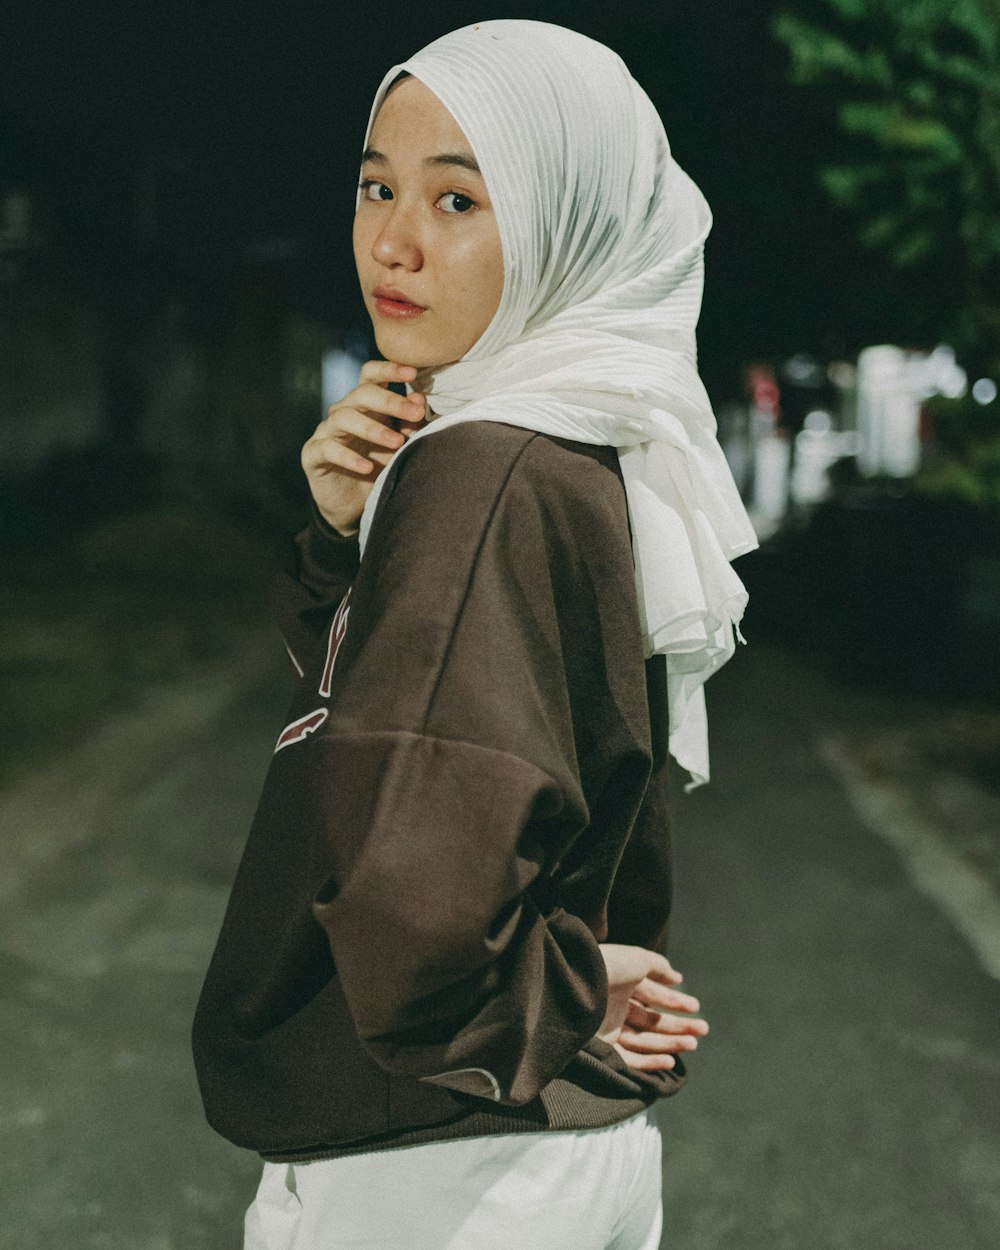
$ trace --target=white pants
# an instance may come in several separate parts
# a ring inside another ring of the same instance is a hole
[[[662,1223],[661,1188],[661,1139],[652,1108],[608,1128],[492,1136],[440,1142],[293,1165],[266,1163],[257,1196],[246,1213],[244,1250],[339,1250],[342,1246],[375,1250],[658,1250]]]

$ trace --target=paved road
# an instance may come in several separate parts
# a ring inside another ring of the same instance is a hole
[[[702,1000],[713,1031],[692,1064],[692,1081],[679,1097],[663,1106],[667,1223],[663,1245],[684,1250],[984,1250],[1000,1246],[1000,986],[937,905],[917,889],[886,830],[862,824],[854,799],[821,756],[822,743],[865,741],[884,710],[875,699],[843,695],[775,653],[750,646],[711,681],[710,694],[715,782],[677,802],[678,907],[672,956]],[[993,923],[1000,914],[1000,898],[993,894]]]
[[[672,953],[713,1024],[684,1093],[662,1106],[667,1221],[663,1246],[683,1250],[993,1250],[1000,1242],[1000,988],[971,940],[923,889],[899,847],[867,821],[836,763],[878,708],[839,696],[773,651],[751,646],[711,683],[714,782],[677,800],[678,906]],[[203,1124],[188,1053],[190,1015],[286,696],[284,677],[250,667],[236,680],[198,687],[151,710],[147,722],[164,725],[155,752],[131,750],[141,727],[117,726],[89,759],[66,763],[82,805],[75,824],[56,771],[0,804],[0,845],[10,846],[0,938],[2,1218],[0,1248],[33,1250],[239,1250],[241,1213],[256,1183],[258,1160],[216,1138]]]
[[[190,1057],[190,1020],[259,787],[288,698],[285,676],[253,677],[261,668],[251,663],[245,670],[169,693],[141,716],[116,724],[68,768],[83,793],[82,827],[74,838],[58,770],[0,806],[0,846],[13,839],[21,887],[0,924],[0,1050],[4,1065],[0,1097],[0,1248],[20,1250],[239,1250],[241,1213],[261,1171],[256,1156],[232,1148],[204,1125]],[[27,827],[35,829],[35,859],[25,845]],[[50,820],[46,820],[46,788],[55,796]],[[150,751],[150,724],[162,730]],[[98,770],[88,785],[86,764]]]

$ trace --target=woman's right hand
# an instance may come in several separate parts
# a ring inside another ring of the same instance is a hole
[[[356,533],[363,508],[374,482],[395,452],[425,417],[425,397],[415,393],[403,397],[388,389],[388,383],[411,382],[416,376],[416,368],[387,361],[369,361],[362,368],[358,386],[335,404],[302,449],[301,462],[318,509],[327,522],[345,536]]]

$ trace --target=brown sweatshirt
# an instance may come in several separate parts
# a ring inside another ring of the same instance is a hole
[[[364,555],[318,517],[288,546],[273,581],[273,604],[300,680],[275,752],[196,1013],[193,1050],[208,1120],[226,1138],[272,1159],[300,1160],[466,1136],[602,1126],[624,1119],[683,1084],[684,1072],[640,1074],[595,1036],[606,1008],[607,985],[599,941],[663,948],[670,902],[664,665],[643,660],[625,496],[615,452],[498,423],[470,421],[419,440],[390,467]]]

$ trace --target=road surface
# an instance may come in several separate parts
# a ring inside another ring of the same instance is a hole
[[[709,685],[714,782],[675,801],[678,887],[671,956],[702,1001],[712,1032],[692,1061],[689,1087],[660,1107],[665,1149],[665,1248],[691,1250],[992,1250],[1000,1243],[1000,991],[990,960],[1000,915],[996,881],[906,789],[875,769],[861,750],[882,710],[874,696],[846,696],[776,650],[751,645]],[[287,685],[279,663],[251,661],[241,668],[155,698],[141,713],[108,726],[88,747],[0,799],[0,842],[6,858],[0,943],[3,1079],[0,1104],[3,1210],[0,1247],[25,1250],[240,1250],[242,1212],[256,1185],[259,1161],[216,1137],[203,1122],[189,1054],[190,1018],[259,786],[285,708]]]

